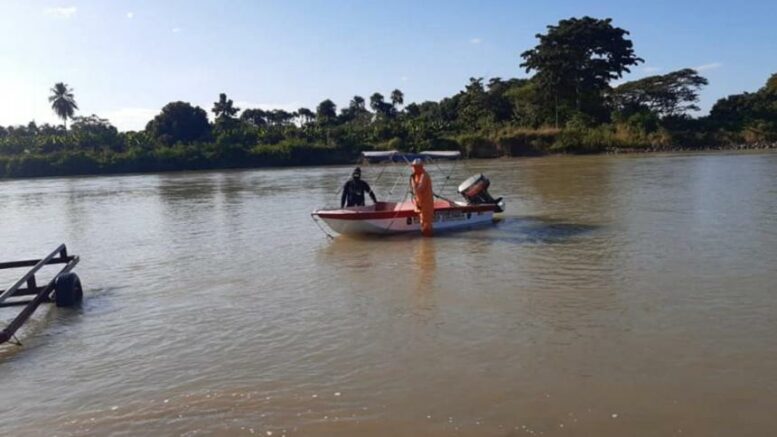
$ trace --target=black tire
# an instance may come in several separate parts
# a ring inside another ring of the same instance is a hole
[[[58,307],[71,307],[80,304],[83,298],[83,293],[81,283],[79,277],[74,273],[71,272],[60,275],[55,282],[55,302]]]

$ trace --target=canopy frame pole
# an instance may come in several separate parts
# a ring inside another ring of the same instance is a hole
[[[445,181],[440,191],[440,193],[444,194],[444,191],[453,173],[456,169],[459,160],[455,160],[453,165],[450,171],[446,176]],[[438,165],[438,169],[442,172],[441,173],[445,174],[439,166]]]

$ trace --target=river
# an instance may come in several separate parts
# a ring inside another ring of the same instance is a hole
[[[472,173],[485,172],[492,180],[491,194],[506,197],[507,213],[493,226],[433,238],[328,239],[308,216],[312,208],[338,202],[335,194],[350,172],[348,167],[206,172],[0,181],[0,261],[40,257],[63,242],[83,260],[76,270],[87,288],[81,309],[42,308],[19,336],[23,346],[0,346],[0,435],[338,435],[406,436],[637,435],[771,435],[777,425],[777,153],[714,153],[632,156],[556,157],[459,163],[445,192]],[[373,185],[385,200],[396,179],[390,170]],[[382,168],[366,167],[364,179],[374,182]],[[1,309],[0,323],[9,321],[12,311]],[[0,271],[3,286],[16,278]],[[445,180],[432,168],[438,189]]]

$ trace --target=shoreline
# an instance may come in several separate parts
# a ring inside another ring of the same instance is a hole
[[[720,145],[716,146],[696,147],[671,147],[663,148],[659,147],[639,148],[610,148],[601,154],[613,155],[614,154],[634,154],[657,153],[681,153],[704,152],[746,151],[762,151],[777,150],[777,141],[775,142],[761,142],[750,144]]]
[[[234,171],[258,169],[266,170],[281,169],[339,166],[345,166],[354,164],[355,160],[335,160],[327,162],[301,164],[297,162],[282,163],[278,162],[267,165],[233,165],[193,168],[184,167],[176,169],[154,169],[131,171],[110,171],[112,170],[89,172],[68,172],[31,175],[11,176],[0,176],[0,182],[29,179],[61,178],[95,176],[125,176],[159,174],[169,174],[189,172],[224,171]],[[518,159],[569,156],[601,156],[624,155],[673,154],[702,153],[731,152],[762,152],[777,151],[777,142],[758,142],[760,143],[699,147],[661,147],[639,148],[610,148],[600,152],[592,153],[544,153],[528,155],[503,155],[491,157],[462,157],[464,161],[477,161],[491,159]]]

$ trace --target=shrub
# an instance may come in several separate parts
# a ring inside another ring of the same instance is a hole
[[[597,128],[581,129],[566,129],[561,132],[551,149],[557,152],[574,153],[579,154],[600,153],[619,145],[614,133],[609,126],[602,126]]]
[[[496,141],[500,150],[511,156],[533,156],[542,155],[548,153],[558,136],[560,131],[557,129],[547,128],[545,129],[522,129],[506,130],[498,134]]]
[[[407,149],[405,141],[402,138],[398,137],[392,137],[386,144],[386,149],[389,150],[393,150],[406,151]]]
[[[58,175],[53,170],[50,164],[50,158],[38,155],[29,155],[25,154],[10,158],[6,166],[6,176],[11,177],[39,177],[43,176]]]
[[[745,142],[751,144],[761,142],[766,142],[777,141],[777,123],[773,121],[758,120],[747,125],[742,131],[742,136]]]
[[[429,150],[432,151],[436,150],[439,151],[443,150],[448,151],[462,151],[462,147],[460,143],[455,140],[450,138],[440,137],[435,137],[424,141],[420,144],[419,151]]]
[[[494,158],[499,156],[499,150],[497,144],[487,138],[477,135],[464,135],[459,137],[458,141],[462,146],[467,156],[471,158]]]
[[[596,125],[595,121],[590,115],[580,112],[575,111],[565,124],[565,128],[575,130],[580,130],[592,127]]]
[[[65,153],[58,156],[49,157],[50,160],[53,160],[52,166],[58,174],[64,175],[79,174],[91,174],[98,173],[100,169],[99,163],[95,156],[81,152],[75,152],[71,153]]]

